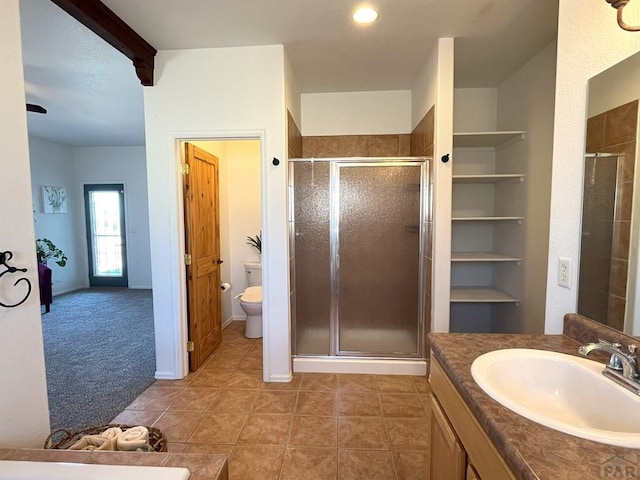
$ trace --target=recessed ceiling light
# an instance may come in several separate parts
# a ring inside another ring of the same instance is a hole
[[[378,12],[374,9],[370,7],[361,7],[356,10],[353,14],[352,19],[357,23],[364,24],[368,24],[374,22],[378,17]]]

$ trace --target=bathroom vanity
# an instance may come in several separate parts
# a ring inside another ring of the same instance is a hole
[[[602,338],[627,345],[635,340],[582,317],[573,314],[565,316],[564,335],[466,334],[428,334],[431,351],[430,380],[433,392],[431,408],[431,426],[430,479],[437,480],[568,479],[636,478],[640,476],[640,450],[603,444],[559,432],[527,419],[495,401],[481,389],[473,379],[470,368],[475,358],[487,352],[508,348],[525,348],[558,352],[577,356],[579,345]],[[601,406],[606,415],[618,415],[616,411],[606,412],[606,405]],[[601,356],[593,359],[605,362],[607,357]]]

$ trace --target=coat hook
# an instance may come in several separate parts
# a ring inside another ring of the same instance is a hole
[[[13,274],[19,272],[25,273],[28,270],[25,268],[18,268],[8,265],[7,262],[12,259],[13,253],[9,251],[0,252],[0,265],[7,269],[1,272],[0,273],[0,277],[8,273]],[[0,301],[0,306],[7,308],[11,308],[16,307],[20,305],[26,301],[30,294],[32,289],[30,281],[26,277],[21,277],[14,282],[14,286],[16,286],[21,282],[25,282],[27,286],[27,291],[23,299],[17,303],[13,304],[6,304]]]
[[[450,159],[450,155],[448,154],[446,154],[441,157],[441,161],[444,163],[447,163]]]
[[[278,166],[280,164],[280,160],[278,158],[274,157],[273,158],[272,162],[274,166]]]

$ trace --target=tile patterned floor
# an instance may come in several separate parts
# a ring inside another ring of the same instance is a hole
[[[243,334],[244,322],[233,322],[223,331],[223,343],[200,370],[179,381],[156,381],[112,421],[119,423],[153,425],[167,434],[170,452],[226,454],[229,458],[230,480],[360,480],[427,479],[429,438],[428,404],[430,391],[426,377],[334,374],[295,374],[292,382],[287,384],[267,383],[262,382],[262,341],[247,339]]]

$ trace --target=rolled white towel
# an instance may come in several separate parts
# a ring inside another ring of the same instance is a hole
[[[118,427],[111,427],[103,431],[100,435],[102,436],[110,439],[111,443],[110,451],[111,450],[117,450],[117,437],[122,433],[122,429]]]
[[[112,450],[113,443],[111,439],[107,437],[100,435],[85,435],[70,447],[69,446],[69,450]]]
[[[148,445],[149,435],[148,429],[143,426],[137,426],[128,429],[120,433],[116,438],[117,450],[124,451],[132,451],[142,447]]]

